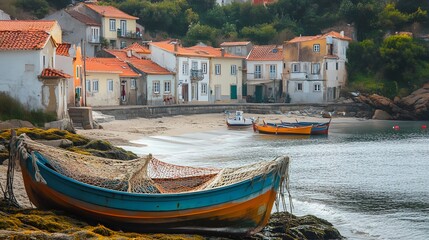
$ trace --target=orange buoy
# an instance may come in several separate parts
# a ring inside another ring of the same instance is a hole
[[[397,125],[396,125],[392,127],[394,128],[392,129],[396,130],[400,130],[400,127]]]

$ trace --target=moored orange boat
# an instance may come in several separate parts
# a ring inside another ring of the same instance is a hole
[[[292,134],[305,135],[309,135],[311,134],[312,126],[289,126],[279,125],[269,124],[263,123],[265,124],[255,124],[253,125],[255,133],[257,130],[257,132],[265,134]]]

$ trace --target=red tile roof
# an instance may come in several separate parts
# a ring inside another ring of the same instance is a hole
[[[139,77],[140,75],[132,70],[127,63],[116,58],[87,58],[86,60],[86,64],[87,70],[93,71],[96,72],[104,72],[119,73],[120,78],[121,77]]]
[[[162,67],[158,65],[150,60],[144,59],[131,58],[129,61],[134,67],[143,72],[148,74],[167,75],[173,74],[173,73]]]
[[[56,69],[44,68],[46,69],[43,69],[41,74],[40,77],[45,78],[72,78],[72,76],[61,71]]]
[[[120,10],[112,6],[102,6],[100,5],[87,3],[87,4],[84,5],[86,6],[99,14],[104,17],[120,18],[127,19],[136,20],[140,18],[136,17],[135,17],[123,12]]]
[[[283,59],[283,48],[275,45],[262,45],[260,46],[254,46],[246,60],[255,61],[282,61]]]
[[[111,55],[116,57],[117,58],[122,61],[126,61],[127,57],[128,59],[127,52],[122,50],[108,49],[102,49],[106,52],[111,54]]]
[[[100,26],[102,25],[95,20],[90,17],[79,12],[74,10],[65,10],[69,15],[81,22],[87,25],[94,26]]]
[[[70,56],[69,54],[69,50],[71,46],[71,44],[69,43],[62,43],[58,45],[56,50],[56,54],[58,55],[65,56]]]
[[[34,50],[43,49],[44,47],[51,37],[50,34],[44,31],[0,31],[0,50]]]
[[[149,54],[151,53],[149,49],[145,47],[144,47],[137,43],[133,43],[133,44],[123,49],[126,50],[131,50],[137,52],[135,53],[144,54]]]
[[[179,46],[177,46],[177,51],[174,50],[174,43],[171,41],[164,41],[160,42],[153,42],[149,44],[155,46],[164,50],[175,54],[179,56],[201,57],[211,58],[216,57],[222,57],[221,50],[220,48],[215,48],[207,46],[195,46],[187,48]],[[225,58],[242,58],[244,57],[232,55],[227,53],[224,54],[224,55]]]
[[[0,20],[0,30],[38,30],[51,31],[55,25],[57,21],[55,20]]]
[[[323,39],[329,36],[339,39],[348,41],[352,41],[352,39],[348,37],[344,36],[337,32],[333,31],[321,35],[311,36],[304,36],[296,37],[286,43],[292,43],[301,42],[310,41],[318,39]]]
[[[246,42],[224,42],[221,44],[219,45],[222,46],[243,46],[247,45],[251,43],[250,41]]]

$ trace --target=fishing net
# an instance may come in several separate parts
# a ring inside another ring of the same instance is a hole
[[[174,193],[203,190],[215,188],[235,183],[274,171],[287,180],[288,157],[282,157],[281,161],[279,159],[271,161],[258,163],[242,167],[218,169],[216,168],[199,168],[187,166],[180,166],[167,163],[158,160],[150,155],[138,159],[125,161],[108,159],[89,155],[84,155],[45,145],[32,140],[23,134],[17,140],[18,147],[22,160],[27,160],[28,155],[32,156],[36,171],[36,176],[38,171],[35,162],[36,158],[55,171],[63,175],[81,182],[100,187],[120,191],[136,193]]]

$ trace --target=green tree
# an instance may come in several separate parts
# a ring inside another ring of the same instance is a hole
[[[201,20],[202,20],[202,24],[203,23],[216,28],[220,28],[227,22],[227,18],[224,11],[224,8],[218,5],[215,6],[215,7],[207,11],[207,12]]]
[[[188,46],[191,46],[197,44],[198,42],[202,42],[208,45],[213,45],[213,41],[217,38],[218,34],[219,34],[217,29],[209,26],[208,25],[204,25],[197,23],[198,24],[193,24],[189,29],[185,38],[184,44]]]
[[[48,13],[49,9],[49,4],[45,1],[47,0],[17,0],[16,5],[16,6],[21,8],[24,10],[29,12],[33,14],[38,18],[42,18]]]
[[[349,79],[353,80],[356,75],[360,74],[371,75],[377,72],[380,67],[381,55],[380,57],[379,46],[373,40],[369,39],[360,42],[354,42],[350,43],[347,52],[347,60],[348,58],[347,67],[349,75]]]
[[[248,39],[257,44],[268,44],[275,37],[277,33],[273,26],[269,24],[260,24],[262,25],[258,25],[251,27],[244,27],[240,32],[241,36]]]
[[[427,49],[415,41],[408,35],[394,35],[386,38],[383,42],[380,48],[380,52],[381,58],[386,70],[385,76],[390,79],[397,81],[400,87],[413,87],[413,81],[416,76],[416,70],[418,66],[422,64],[424,59],[427,54]]]

